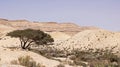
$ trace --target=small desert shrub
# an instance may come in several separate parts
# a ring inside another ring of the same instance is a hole
[[[69,50],[65,48],[62,50],[58,49],[54,47],[47,47],[43,49],[36,49],[32,50],[32,51],[42,55],[48,58],[53,59],[53,57],[61,57],[68,58],[74,62],[67,63],[74,66],[76,65],[86,67],[86,66],[95,67],[107,67],[105,66],[110,67],[120,67],[120,57],[117,56],[116,53],[113,52],[113,51],[115,47],[110,48],[108,49],[109,48],[103,49],[91,49],[93,48],[89,49],[87,48],[84,50],[80,49],[82,48],[78,49],[74,49],[70,51],[67,51]],[[87,63],[84,63],[85,62]],[[116,64],[113,64],[114,63]]]
[[[104,49],[98,49],[94,50],[92,49],[84,50],[76,49],[71,51],[71,55],[75,55],[69,58],[74,61],[72,62],[76,65],[80,65],[84,66],[91,65],[91,67],[106,67],[104,66],[111,67],[119,67],[120,65],[119,66],[120,62],[120,57],[119,57],[114,53],[113,52],[113,48],[109,49],[102,50]],[[86,64],[81,61],[87,62],[90,64]],[[101,63],[102,62],[104,63]],[[113,64],[114,63],[116,64]]]
[[[33,49],[32,51],[36,53],[40,54],[48,58],[57,57],[66,57],[66,54],[64,50],[60,50],[56,48],[52,47],[46,47],[43,49]]]
[[[11,61],[11,64],[17,64],[27,67],[46,67],[42,65],[38,63],[37,63],[29,56],[24,56],[26,57],[22,56],[24,57],[19,57],[18,60],[15,60]],[[17,61],[18,61],[18,62],[17,63]]]
[[[11,64],[17,65],[18,63],[18,61],[17,60],[13,60],[12,62],[11,60]]]
[[[96,61],[98,62],[94,61],[92,63],[91,61],[90,67],[120,67],[116,64],[111,63],[107,63],[104,61]]]
[[[60,64],[55,67],[65,67],[65,65],[64,64]]]
[[[85,67],[87,67],[87,64],[79,60],[74,60],[74,64],[80,66],[78,65]]]

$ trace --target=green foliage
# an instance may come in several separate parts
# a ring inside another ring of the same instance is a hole
[[[30,29],[27,29],[23,30],[16,30],[8,33],[7,36],[9,36],[19,38],[19,39],[21,43],[21,47],[24,49],[30,48],[29,47],[33,42],[37,44],[38,45],[48,45],[53,44],[51,43],[55,41],[53,39],[49,34],[42,32],[44,31]]]

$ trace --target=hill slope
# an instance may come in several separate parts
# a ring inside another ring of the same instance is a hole
[[[77,25],[73,23],[68,23],[70,22],[64,23],[50,22],[31,22],[27,20],[14,20],[0,19],[0,24],[3,24],[7,26],[12,27],[16,29],[26,29],[27,28],[38,29],[42,30],[46,32],[61,32],[66,33],[70,35],[73,35],[83,30],[90,29],[97,29],[99,28],[91,27],[82,27]]]
[[[73,48],[81,48],[82,46],[82,49],[91,48],[95,48],[93,49],[98,48],[106,48],[106,47],[110,48],[116,46],[118,47],[115,49],[119,50],[120,48],[120,44],[119,46],[120,42],[120,33],[111,32],[103,30],[87,30],[82,32],[81,32],[72,37],[64,42],[62,42],[60,46],[62,47],[66,47],[69,48],[70,46],[71,50]]]

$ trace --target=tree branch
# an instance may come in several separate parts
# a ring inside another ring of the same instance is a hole
[[[19,38],[21,45],[22,48],[23,44],[23,43],[21,38]]]
[[[30,41],[32,42],[29,42],[27,46],[24,48],[28,48],[31,44],[31,43],[35,41]]]

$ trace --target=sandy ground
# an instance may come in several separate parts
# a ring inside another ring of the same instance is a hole
[[[15,51],[8,49],[2,49],[0,50],[0,54],[1,62],[0,63],[3,64],[10,64],[10,61],[18,59],[18,57],[25,56],[30,56],[30,57],[34,59],[32,60],[36,60],[35,61],[44,65],[47,67],[53,67],[59,64],[59,62],[57,61],[48,59],[40,55],[33,52],[21,50],[13,50]]]
[[[59,64],[59,62],[54,60],[49,59],[42,56],[33,52],[22,50],[18,49],[14,50],[11,50],[5,47],[17,47],[15,46],[19,47],[20,44],[19,39],[15,38],[5,37],[4,38],[3,37],[1,41],[0,39],[0,57],[1,59],[0,64],[5,65],[10,64],[10,61],[17,59],[19,58],[17,57],[23,56],[27,56],[27,55],[33,58],[34,61],[35,59],[35,61],[44,65],[47,67],[53,67]]]

